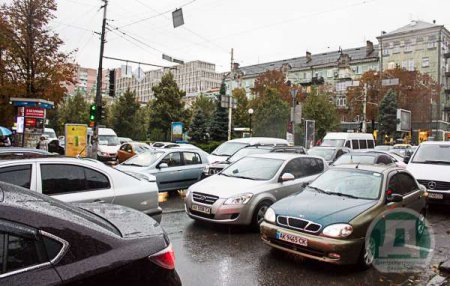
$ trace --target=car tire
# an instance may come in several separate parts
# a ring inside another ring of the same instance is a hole
[[[272,203],[271,201],[261,201],[256,207],[254,211],[252,219],[251,226],[255,231],[259,231],[259,226],[262,221],[263,221],[265,213]]]
[[[368,246],[365,240],[364,243],[360,256],[358,260],[358,265],[357,265],[360,270],[365,270],[370,268],[371,267],[374,260],[375,255],[377,246],[377,240],[372,237],[371,236],[370,241]]]
[[[426,209],[424,209],[420,212],[420,216],[416,226],[417,240],[420,240],[422,237],[426,228],[425,220],[427,215],[427,213]]]

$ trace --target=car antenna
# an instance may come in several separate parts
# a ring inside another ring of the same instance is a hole
[[[360,168],[359,167],[360,162],[358,163],[357,164],[355,168],[356,169]]]

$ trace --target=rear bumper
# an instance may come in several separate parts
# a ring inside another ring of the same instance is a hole
[[[359,257],[364,244],[364,238],[344,240],[342,239],[336,239],[299,232],[284,228],[265,222],[260,225],[261,238],[265,244],[278,249],[308,258],[333,264],[342,265],[353,264],[357,263]],[[280,230],[286,233],[302,237],[307,240],[307,246],[301,246],[280,240],[276,237],[277,230]],[[330,257],[331,253],[340,255],[338,259]]]
[[[156,209],[152,209],[144,211],[142,211],[146,214],[150,216],[159,223],[161,222],[162,216],[162,209],[163,208],[159,207]]]

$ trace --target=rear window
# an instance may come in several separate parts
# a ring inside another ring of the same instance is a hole
[[[345,164],[375,164],[375,160],[376,158],[375,156],[363,155],[355,155],[347,154],[342,156],[333,163],[334,166]]]

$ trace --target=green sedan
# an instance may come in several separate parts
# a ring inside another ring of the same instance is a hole
[[[364,268],[370,267],[374,257],[374,245],[370,242],[366,244],[366,234],[371,224],[382,212],[396,208],[405,208],[416,211],[423,222],[427,211],[426,197],[426,188],[418,184],[412,175],[403,169],[391,166],[381,165],[343,165],[328,170],[300,192],[294,195],[281,200],[271,206],[265,214],[264,222],[260,225],[261,237],[265,243],[277,249],[300,255],[304,257],[334,264],[359,264]]]

